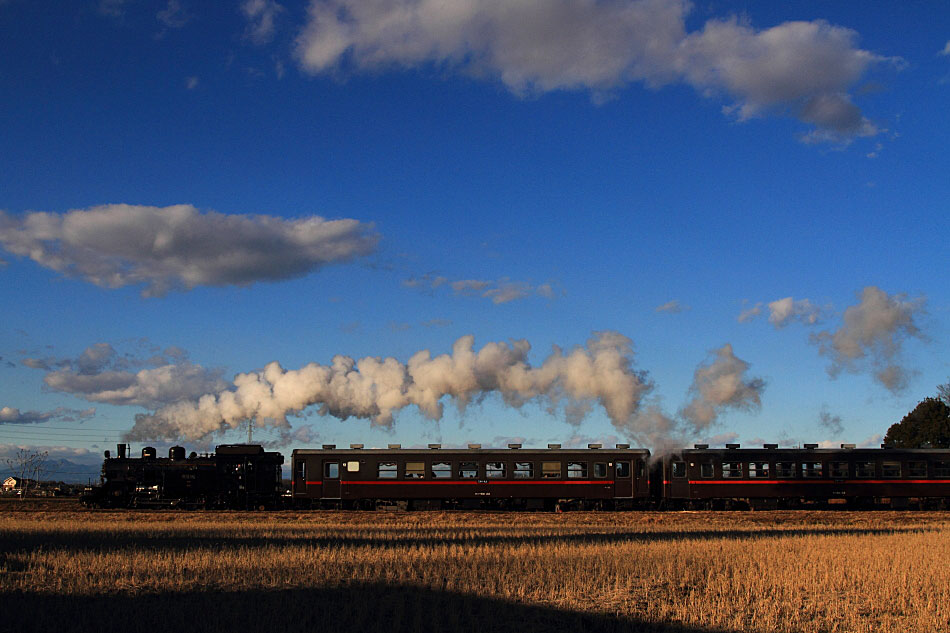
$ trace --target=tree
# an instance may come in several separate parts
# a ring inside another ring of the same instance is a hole
[[[16,455],[5,460],[8,466],[17,478],[21,481],[20,488],[22,497],[26,498],[30,481],[38,482],[45,472],[45,464],[48,456],[48,452],[36,452],[21,448],[17,451]]]
[[[943,448],[950,448],[950,405],[938,398],[928,397],[920,403],[898,423],[891,426],[884,438],[884,443],[899,448],[918,448],[922,447]]]
[[[938,394],[939,399],[946,403],[946,404],[950,405],[950,380],[946,383],[937,386]]]

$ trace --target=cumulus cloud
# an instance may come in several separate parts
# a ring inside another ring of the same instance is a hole
[[[221,369],[208,369],[190,362],[181,348],[169,348],[166,352],[143,359],[121,355],[108,343],[99,343],[87,348],[79,357],[72,359],[51,359],[31,364],[34,368],[45,369],[44,384],[47,389],[74,395],[89,401],[117,405],[132,405],[155,407],[185,399],[195,398],[209,391],[225,388]]]
[[[186,25],[193,17],[186,11],[179,0],[168,0],[164,8],[159,11],[156,15],[157,20],[165,26],[169,28],[180,28]]]
[[[304,71],[316,74],[346,69],[373,71],[392,66],[408,68],[429,65],[457,69],[470,75],[495,77],[516,94],[585,89],[598,96],[637,81],[653,87],[685,82],[705,96],[725,98],[728,111],[742,120],[770,113],[790,114],[837,139],[878,132],[852,101],[848,91],[877,64],[898,63],[857,47],[857,32],[819,20],[786,22],[760,31],[738,18],[710,19],[699,29],[687,32],[686,19],[692,5],[682,0],[547,0],[461,0],[435,3],[429,0],[312,0],[306,25],[297,40],[297,57]]]
[[[547,282],[537,285],[524,281],[516,281],[504,276],[497,280],[473,279],[463,279],[453,280],[441,275],[427,273],[418,277],[411,277],[402,281],[403,287],[425,290],[430,292],[443,287],[451,290],[454,295],[487,298],[497,305],[536,296],[552,299],[563,296],[564,292],[556,282]]]
[[[262,45],[272,41],[276,31],[276,18],[285,8],[274,0],[245,0],[241,6],[241,12],[248,22],[246,36],[254,45]]]
[[[264,215],[228,215],[212,211],[202,212],[190,205],[159,207],[119,204],[111,204],[63,213],[30,212],[17,216],[0,211],[0,246],[12,254],[27,257],[46,268],[108,288],[145,284],[143,296],[160,296],[173,289],[189,290],[198,286],[248,285],[256,282],[282,280],[302,276],[328,264],[346,261],[373,252],[379,239],[370,225],[351,219],[328,220],[315,216],[294,220]]]
[[[65,422],[83,421],[94,416],[96,412],[95,408],[80,410],[59,407],[50,411],[21,411],[17,408],[6,406],[0,408],[0,424],[34,424],[54,420]]]
[[[721,413],[726,409],[747,410],[757,409],[761,404],[761,394],[766,386],[762,378],[748,378],[746,374],[750,366],[747,362],[735,356],[731,345],[727,343],[722,347],[711,352],[712,360],[702,364],[695,370],[693,382],[690,388],[691,398],[679,413],[692,427],[693,431],[698,432],[708,428],[714,424]]]
[[[948,41],[945,45],[943,49],[937,55],[950,56],[950,41]]]
[[[808,299],[795,300],[791,296],[768,303],[768,308],[770,312],[769,321],[776,329],[784,327],[793,320],[809,325],[813,325],[819,322],[823,310]]]
[[[689,306],[684,305],[678,300],[674,299],[656,307],[654,312],[664,312],[673,314],[682,312],[690,309]]]
[[[911,299],[901,294],[891,295],[872,285],[861,290],[859,302],[845,310],[841,327],[833,331],[824,331],[811,335],[811,341],[819,346],[819,352],[832,360],[827,372],[834,378],[843,370],[855,373],[870,370],[876,381],[895,394],[904,389],[912,372],[901,364],[901,353],[904,342],[911,338],[927,340],[914,320],[924,311],[925,297]]]
[[[741,323],[753,320],[760,316],[762,311],[762,302],[757,302],[752,307],[744,309],[737,318],[737,321]]]
[[[297,370],[285,370],[275,361],[260,371],[237,375],[230,388],[161,408],[152,415],[140,414],[127,438],[134,440],[184,438],[191,440],[205,438],[217,432],[242,426],[250,418],[259,426],[289,427],[287,417],[317,405],[321,414],[344,418],[370,419],[375,426],[391,427],[396,411],[413,405],[429,419],[440,420],[443,414],[443,400],[447,395],[461,411],[471,402],[497,393],[508,406],[520,407],[529,402],[539,402],[550,410],[586,411],[594,402],[600,404],[614,424],[621,428],[636,413],[643,395],[653,387],[642,373],[633,370],[631,340],[615,332],[599,332],[583,346],[564,351],[556,346],[540,366],[533,366],[526,360],[531,346],[525,339],[507,343],[489,343],[475,352],[473,335],[457,339],[451,353],[433,357],[428,350],[419,351],[404,364],[393,358],[366,357],[357,361],[347,356],[335,356],[329,365],[311,363]]]

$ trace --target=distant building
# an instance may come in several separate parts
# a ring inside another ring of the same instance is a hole
[[[35,480],[10,476],[3,481],[2,486],[2,492],[10,492],[16,490],[22,490],[25,485],[28,488],[35,488],[37,483]]]

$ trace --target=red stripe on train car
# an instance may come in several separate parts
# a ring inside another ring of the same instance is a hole
[[[840,481],[823,479],[790,478],[788,479],[774,479],[752,480],[737,479],[725,480],[689,480],[688,483],[692,485],[727,484],[826,484],[841,485],[864,484],[950,484],[950,480],[902,479],[886,479],[882,480],[860,479],[853,479]],[[664,480],[664,484],[673,483]]]
[[[595,484],[614,484],[614,480],[584,480],[580,481],[554,480],[547,481],[527,480],[518,480],[514,481],[508,480],[481,482],[474,480],[449,480],[443,481],[421,480],[341,480],[341,484],[348,485],[427,485],[474,485],[478,484],[497,485],[501,484],[512,485],[532,485]]]

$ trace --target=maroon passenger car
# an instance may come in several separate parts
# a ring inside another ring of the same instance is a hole
[[[469,449],[443,449],[436,443],[427,449],[403,449],[397,444],[385,449],[364,449],[360,444],[344,450],[328,444],[321,449],[296,449],[292,456],[294,503],[305,506],[369,508],[389,504],[418,508],[473,508],[486,507],[551,509],[558,505],[591,508],[630,507],[649,498],[647,468],[650,452],[645,449],[632,449],[622,444],[613,449],[604,449],[594,443],[587,449],[563,449],[553,444],[547,449],[522,449],[520,444],[511,444],[508,449],[483,449],[478,445],[469,445]]]
[[[859,448],[846,444],[838,448],[818,448],[816,444],[805,444],[803,448],[779,448],[772,443],[760,448],[740,448],[738,444],[730,444],[724,449],[708,449],[704,444],[665,456],[653,465],[653,494],[668,507],[730,507],[737,502],[755,507],[791,507],[840,498],[850,505],[864,506],[887,501],[893,507],[906,507],[912,498],[925,507],[942,507],[950,493],[950,449],[929,449]]]

